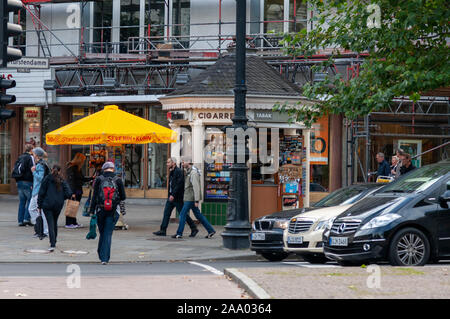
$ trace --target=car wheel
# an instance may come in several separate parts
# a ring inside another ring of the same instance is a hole
[[[407,228],[399,231],[393,238],[390,245],[389,258],[390,263],[395,266],[422,266],[426,264],[430,256],[430,246],[429,241],[425,234],[416,228]]]
[[[323,264],[327,262],[329,260],[323,255],[300,255],[301,258],[307,262],[311,263],[312,264]]]
[[[288,257],[289,254],[287,253],[262,253],[261,255],[266,259],[272,262],[281,261]]]

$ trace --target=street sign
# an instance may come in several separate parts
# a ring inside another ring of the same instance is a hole
[[[35,57],[22,57],[21,59],[13,61],[7,63],[7,68],[28,69],[49,69],[49,59],[47,58]]]

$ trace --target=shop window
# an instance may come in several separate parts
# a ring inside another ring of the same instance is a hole
[[[125,182],[125,187],[132,188],[141,188],[143,184],[143,179],[142,181],[143,173],[143,169],[142,160],[141,160],[144,156],[143,149],[144,151],[144,146],[140,144],[125,144],[125,156],[124,160]],[[144,118],[144,107],[126,107],[122,109],[127,112],[140,117]]]
[[[24,133],[23,135],[26,143],[30,144],[36,147],[41,145],[41,108],[37,107],[25,107],[23,113]]]
[[[94,53],[100,53],[111,52],[110,46],[111,40],[112,14],[113,3],[112,0],[106,0],[102,1],[94,1],[94,26],[93,35],[94,41],[92,51]]]
[[[10,165],[11,161],[11,140],[10,125],[8,120],[0,126],[0,184],[10,184],[10,175],[11,169]]]
[[[166,164],[168,156],[168,152],[169,148],[168,144],[163,144],[151,143],[147,144],[148,150],[148,188],[167,188],[167,169]],[[160,107],[150,106],[149,111],[149,119],[150,121],[168,128],[168,122],[166,114],[167,112],[162,110]]]
[[[43,109],[43,120],[42,133],[44,137],[48,133],[61,127],[61,108],[54,106],[47,109]],[[51,168],[55,164],[60,164],[63,168],[65,163],[59,163],[60,147],[59,145],[44,145],[44,149],[45,149],[48,155],[48,163]]]
[[[71,145],[71,155],[70,159],[73,159],[76,153],[81,153],[86,156],[86,160],[82,168],[82,172],[84,176],[88,176],[89,174],[89,162],[90,146],[88,145]],[[74,107],[72,111],[72,122],[74,122],[83,118],[89,115],[89,108],[82,108],[84,107],[76,108]]]

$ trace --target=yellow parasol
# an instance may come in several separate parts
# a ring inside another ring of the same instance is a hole
[[[105,144],[109,146],[128,144],[167,143],[172,143],[176,142],[176,132],[157,124],[121,110],[115,105],[107,105],[103,110],[69,124],[51,132],[46,135],[46,143],[49,145],[63,145],[72,144],[76,145]]]

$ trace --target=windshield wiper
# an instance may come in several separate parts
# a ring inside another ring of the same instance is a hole
[[[389,190],[387,191],[382,192],[385,193],[391,193],[389,192],[396,193],[405,193],[405,191],[403,190]]]

